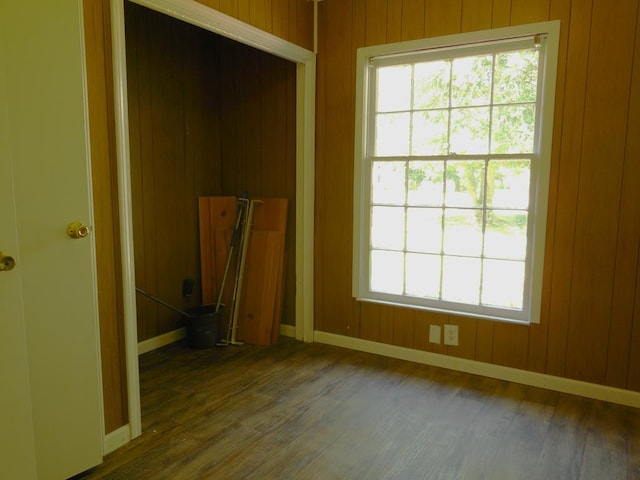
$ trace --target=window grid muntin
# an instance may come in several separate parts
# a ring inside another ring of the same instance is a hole
[[[375,248],[369,241],[370,259],[373,251],[385,251],[402,253],[404,275],[401,296],[419,298],[432,299],[432,297],[416,297],[408,293],[406,284],[407,254],[425,254],[425,252],[407,249],[407,225],[409,208],[422,209],[437,209],[441,210],[440,250],[437,254],[440,258],[439,298],[433,300],[448,302],[442,296],[445,257],[478,259],[480,263],[480,273],[478,297],[478,304],[459,304],[483,308],[491,306],[482,302],[485,260],[492,260],[510,262],[524,263],[526,271],[530,258],[531,242],[527,241],[526,251],[523,259],[516,258],[500,257],[486,254],[486,243],[487,211],[494,210],[524,212],[528,215],[525,235],[528,239],[528,230],[532,228],[531,201],[532,187],[529,192],[530,200],[526,209],[505,207],[496,208],[487,206],[487,177],[490,162],[502,159],[512,160],[515,156],[505,154],[491,157],[477,155],[467,159],[462,155],[448,156],[442,156],[431,161],[444,161],[443,176],[443,197],[441,205],[411,205],[408,201],[408,187],[410,164],[415,161],[414,157],[395,158],[391,160],[387,157],[371,157],[370,161],[397,162],[402,160],[405,164],[405,200],[404,205],[370,202],[370,212],[374,207],[385,206],[403,210],[404,232],[404,245],[402,249],[393,249]],[[480,206],[446,206],[446,190],[448,182],[446,181],[447,161],[476,160],[483,156],[483,200]],[[481,247],[479,255],[467,255],[460,253],[445,252],[445,235],[446,211],[454,209],[473,212],[482,211],[481,234]],[[526,297],[525,293],[527,273],[525,270],[525,281],[523,285],[522,309],[511,309],[507,307],[499,307],[508,310],[524,310],[526,306]],[[534,168],[534,155],[517,155],[516,157],[530,161],[530,169]],[[427,255],[437,255],[430,251]]]
[[[366,266],[368,237],[367,212],[370,196],[369,186],[370,170],[365,166],[355,168],[358,173],[356,184],[361,186],[355,198],[360,214],[356,214],[354,245],[355,258],[354,280],[354,296],[359,300],[403,305],[412,305],[418,308],[509,321],[524,321],[538,323],[540,311],[541,261],[544,244],[544,219],[547,207],[546,196],[548,184],[551,126],[553,122],[553,91],[558,38],[558,22],[547,22],[519,27],[511,27],[495,31],[456,35],[447,38],[410,42],[403,42],[402,46],[382,45],[359,50],[359,78],[362,73],[364,91],[371,94],[376,80],[367,71],[371,65],[387,66],[398,63],[397,57],[409,58],[414,57],[423,62],[424,51],[437,53],[431,58],[450,58],[452,50],[464,49],[468,52],[476,50],[480,53],[492,50],[491,44],[510,44],[515,41],[522,45],[532,45],[541,46],[538,63],[537,107],[535,111],[535,125],[533,131],[533,151],[530,155],[529,207],[527,231],[531,233],[527,245],[527,251],[532,253],[526,264],[526,275],[531,281],[524,293],[525,305],[529,305],[528,311],[521,315],[500,312],[504,310],[487,308],[483,312],[476,308],[466,309],[464,305],[450,305],[445,302],[428,305],[423,302],[413,302],[411,298],[394,298],[383,295],[376,295],[363,289],[367,282],[358,282],[368,278]],[[368,161],[366,152],[372,152],[373,141],[370,118],[372,102],[357,103],[357,112],[363,112],[362,121],[356,116],[356,124],[365,128],[357,130],[361,136],[360,148],[356,145],[356,162],[364,165]],[[547,33],[535,33],[536,31],[549,32],[550,48],[548,53],[544,42],[539,39],[547,39]],[[437,158],[419,155],[410,159],[424,161]],[[504,154],[504,158],[516,158],[516,153]],[[542,163],[538,163],[540,153],[545,154]],[[501,50],[508,51],[523,49],[516,47]],[[490,157],[497,158],[500,154],[490,153]],[[407,159],[396,155],[394,159]],[[543,71],[549,69],[548,75]]]
[[[480,259],[480,274],[478,298],[478,304],[482,305],[482,289],[484,274],[484,267],[487,215],[487,195],[488,189],[487,174],[490,159],[486,157],[492,152],[492,147],[494,120],[495,81],[496,56],[505,52],[491,52],[490,56],[491,66],[490,91],[489,96],[491,102],[487,105],[489,114],[487,137],[487,152],[482,154],[483,158],[483,173],[481,210],[482,214],[480,256],[471,257]],[[409,126],[407,151],[413,153],[414,130],[414,112],[422,112],[444,110],[440,108],[416,108],[415,91],[415,63],[408,65],[410,72],[410,81],[409,110],[384,110],[384,114],[397,113],[407,113]],[[447,109],[448,113],[447,124],[447,149],[451,154],[452,114],[455,109],[460,110],[467,108],[477,108],[481,105],[464,105],[453,107],[452,102],[453,76],[454,57],[447,59],[449,67]],[[440,257],[441,261],[440,276],[440,299],[442,299],[442,292],[445,256],[451,255],[444,252],[444,240],[447,208],[444,203],[446,199],[447,177],[447,167],[448,159],[444,161],[443,182],[444,194],[441,218],[440,241],[441,248]],[[407,294],[406,282],[407,242],[407,234],[409,182],[409,173],[410,163],[407,158],[405,169],[405,186],[404,190],[405,202],[403,207],[404,233],[403,266],[405,273],[403,277],[403,295]],[[455,156],[459,160],[468,159],[465,155]],[[374,116],[376,119],[380,112],[374,109]],[[517,102],[519,104],[530,104],[534,102]],[[512,102],[506,105],[513,106],[516,102]],[[527,214],[530,219],[529,208]],[[372,202],[370,209],[374,206]],[[540,71],[538,67],[538,76]],[[479,210],[475,208],[471,210]]]

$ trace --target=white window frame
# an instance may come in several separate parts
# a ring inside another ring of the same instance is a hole
[[[360,48],[357,53],[354,170],[353,276],[352,281],[353,295],[357,300],[389,304],[524,324],[539,323],[540,318],[551,152],[560,22],[556,20],[518,26]],[[371,186],[371,163],[368,156],[374,142],[368,135],[374,93],[370,87],[369,75],[377,71],[371,65],[397,64],[400,56],[405,63],[412,63],[427,51],[432,56],[435,52],[461,48],[471,55],[483,53],[495,43],[537,37],[544,38],[544,44],[539,57],[540,82],[538,86],[539,107],[536,113],[537,131],[534,149],[536,160],[531,167],[531,184],[529,214],[534,220],[529,223],[526,265],[528,281],[525,285],[523,310],[477,308],[472,305],[433,301],[423,302],[421,298],[370,291],[369,281]]]

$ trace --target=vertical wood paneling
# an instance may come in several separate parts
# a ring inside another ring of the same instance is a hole
[[[246,23],[251,23],[251,15],[250,13],[252,0],[235,0],[238,5],[238,19]]]
[[[272,28],[273,34],[282,38],[287,38],[289,30],[289,17],[288,0],[272,0]]]
[[[219,10],[223,13],[232,17],[238,18],[239,14],[239,2],[236,0],[219,0]],[[205,3],[203,0],[199,3]]]
[[[459,33],[461,27],[462,5],[462,0],[430,0],[426,2],[425,11],[425,37],[434,37],[451,34]]]
[[[549,8],[549,0],[538,0],[534,1],[526,0],[512,0],[511,20],[511,24],[514,25],[537,22],[548,20]]]
[[[637,160],[640,156],[640,137],[636,134],[640,129],[640,53],[640,8],[637,10],[635,30],[635,46],[627,128],[626,147],[619,221],[615,279],[613,297],[612,322],[609,342],[621,348],[609,349],[609,358],[607,364],[607,384],[620,388],[628,387],[640,391],[640,369],[629,364],[629,358],[640,358],[640,318],[634,308],[640,311],[640,251],[640,216],[637,209],[640,204],[640,164]],[[626,371],[626,379],[621,373]]]
[[[628,108],[633,45],[629,40],[635,31],[635,1],[618,1],[614,10],[608,2],[595,1],[593,11],[583,141],[583,160],[580,175],[573,276],[567,359],[567,373],[572,376],[599,383],[605,382],[607,348],[592,348],[604,338],[608,338],[611,309],[619,202]]]
[[[288,128],[295,129],[295,124],[287,119],[295,118],[295,89],[288,87],[289,81],[295,86],[295,69],[288,62],[211,34],[132,4],[128,9],[129,55],[130,76],[131,136],[137,139],[132,145],[132,187],[136,262],[136,279],[139,287],[180,308],[197,307],[202,301],[199,272],[199,251],[197,209],[197,197],[203,195],[241,195],[245,190],[252,196],[288,196],[294,212],[295,196],[295,132],[287,133]],[[168,332],[180,325],[179,315],[142,297],[139,303],[139,335],[142,340]],[[285,287],[285,305],[294,305],[295,278],[291,269]],[[182,295],[182,281],[189,277],[197,281],[195,294],[184,299]],[[295,258],[295,224],[292,220],[287,233],[288,255]],[[292,315],[294,309],[287,307],[284,314]],[[284,322],[295,323],[292,316]]]
[[[392,0],[387,2],[387,13],[386,17],[387,23],[387,42],[392,43],[397,42],[402,40],[402,16],[403,6],[402,2],[398,2]]]
[[[324,97],[324,117],[320,121],[325,122],[325,134],[327,139],[332,139],[324,145],[324,157],[316,169],[325,188],[321,209],[323,215],[315,226],[324,240],[316,243],[321,252],[319,261],[323,263],[322,280],[323,315],[322,324],[323,328],[343,334],[347,333],[348,314],[351,308],[351,236],[350,211],[352,186],[349,180],[352,176],[352,152],[349,148],[353,141],[353,119],[347,106],[352,105],[354,88],[352,68],[346,69],[345,65],[350,65],[353,57],[351,45],[352,11],[350,2],[326,2],[325,8],[327,21],[326,56],[325,66],[327,79],[331,79],[330,95]]]
[[[493,4],[492,0],[462,0],[462,20],[461,31],[465,32],[491,28],[492,22]],[[478,28],[481,24],[482,27]]]
[[[458,326],[459,324],[459,346],[454,349],[449,349],[449,353],[452,355],[464,358],[472,359],[476,359],[477,330],[479,322],[472,318],[458,316],[455,321]]]
[[[366,19],[365,38],[365,45],[373,45],[385,43],[387,40],[386,36],[387,24],[387,20],[386,16],[380,15],[379,12],[387,12],[387,0],[368,0],[363,4],[366,5],[365,12]],[[356,11],[354,18],[354,22],[360,21],[358,12]],[[357,4],[362,5],[363,1]],[[358,47],[354,44],[354,49]]]
[[[393,323],[394,321],[393,344],[396,345],[410,348],[414,348],[416,334],[415,327],[414,310],[403,308],[398,308],[394,310]]]
[[[552,292],[553,256],[549,253],[554,251],[554,244],[556,232],[556,213],[558,201],[558,190],[561,188],[558,181],[560,166],[560,150],[561,142],[555,140],[552,145],[548,208],[548,216],[545,248],[546,252],[544,267],[540,323],[530,327],[528,369],[537,372],[546,372],[547,356],[539,354],[547,349],[550,318],[550,305]],[[554,120],[553,138],[558,139],[562,138],[566,77],[567,50],[568,40],[568,28],[561,28],[559,43]],[[569,25],[571,5],[571,0],[553,0],[550,6],[550,19],[559,19],[562,25]]]
[[[315,160],[316,164],[315,175],[315,219],[314,226],[315,232],[322,232],[326,223],[326,212],[324,208],[326,193],[328,189],[328,180],[322,167],[325,163],[326,157],[326,140],[327,82],[327,63],[328,59],[326,55],[317,55],[316,96],[316,134]],[[325,298],[324,293],[325,275],[323,259],[324,252],[316,240],[314,247],[314,328],[329,331],[324,325],[325,316],[324,312]],[[327,2],[321,2],[318,7],[318,50],[326,51],[327,31]]]
[[[569,299],[571,294],[576,214],[578,191],[578,181],[581,165],[581,142],[584,117],[584,110],[591,16],[591,0],[572,0],[571,15],[568,27],[569,31],[562,124],[562,138],[554,138],[554,144],[560,143],[560,154],[558,176],[558,189],[555,219],[555,237],[552,251],[546,254],[552,256],[552,269],[547,358],[547,373],[561,376],[565,375],[566,347],[569,317]]]
[[[412,40],[422,38],[424,37],[425,2],[422,0],[403,0],[402,5],[402,40]]]
[[[498,28],[505,27],[510,25],[511,17],[511,0],[493,0],[492,7],[492,28]]]
[[[197,2],[272,34],[299,45],[309,50],[313,49],[313,2],[306,0],[196,0]]]
[[[351,228],[350,205],[339,214],[335,192],[327,183],[327,178],[350,174],[352,143],[345,135],[354,124],[334,121],[345,118],[345,105],[352,105],[356,92],[347,90],[359,38],[369,44],[377,44],[386,30],[386,42],[398,40],[398,17],[401,25],[400,39],[435,36],[560,18],[561,28],[544,282],[542,324],[528,327],[484,320],[437,315],[372,304],[360,305],[360,338],[398,344],[488,362],[626,388],[640,389],[640,377],[630,362],[640,351],[638,266],[640,227],[638,212],[640,186],[637,137],[628,133],[637,130],[639,74],[632,75],[632,68],[637,59],[639,46],[628,40],[636,35],[638,2],[630,0],[613,4],[598,0],[494,0],[490,1],[444,0],[346,0],[338,5],[326,3],[320,33],[324,39],[319,52],[318,77],[319,98],[318,143],[317,243],[326,245],[316,259],[323,274],[317,276],[316,292],[323,305],[317,309],[317,328],[343,334],[350,317],[349,285],[336,283],[335,276],[327,273],[340,271],[329,262],[346,260],[351,246],[335,238]],[[428,325],[447,322],[460,325],[460,346],[447,348],[428,343]],[[344,49],[351,50],[352,63],[345,62]],[[352,22],[343,21],[352,12]],[[344,30],[352,26],[351,36]]]

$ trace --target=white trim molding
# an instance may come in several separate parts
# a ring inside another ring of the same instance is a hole
[[[103,453],[105,456],[112,452],[116,450],[127,443],[131,440],[131,431],[129,425],[127,424],[105,435],[104,442]]]
[[[170,331],[166,333],[143,341],[138,343],[138,355],[141,355],[173,343],[181,340],[186,337],[186,331],[184,327]]]
[[[281,336],[296,338],[296,330],[295,326],[283,324],[282,325],[281,323],[279,332]]]
[[[222,13],[194,0],[132,0],[137,4],[292,62],[297,64],[296,123],[296,282],[296,318],[295,337],[310,343],[313,338],[313,269],[315,138],[315,95],[316,57],[315,53]],[[137,330],[130,175],[128,109],[126,73],[126,53],[124,0],[111,0],[111,6],[115,109],[120,223],[122,259],[122,281],[124,312],[127,379],[129,402],[129,425],[132,439],[142,433],[139,383]]]
[[[529,371],[528,371],[418,350],[329,333],[318,331],[313,333],[315,342],[336,346],[437,367],[488,377],[555,391],[633,407],[640,408],[640,392],[637,392]]]

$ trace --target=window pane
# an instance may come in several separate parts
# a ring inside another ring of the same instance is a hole
[[[408,205],[420,205],[441,206],[443,203],[443,197],[444,161],[438,161],[424,162],[420,161],[409,162]]]
[[[426,208],[409,208],[407,212],[407,238],[406,247],[408,251],[431,253],[440,253],[442,246],[442,209]]]
[[[444,110],[434,110],[430,111],[413,112],[413,119],[412,144],[412,155],[443,155],[448,153],[448,111]]]
[[[527,209],[529,204],[530,160],[524,159],[520,160],[493,160],[489,162],[487,176],[488,187],[486,205],[495,208],[504,208]]]
[[[452,257],[444,256],[443,261],[442,300],[478,305],[479,304],[480,288],[480,260],[474,258]]]
[[[377,111],[381,112],[409,110],[410,106],[411,84],[411,65],[378,68],[377,101]]]
[[[519,259],[523,260],[526,258],[527,236],[527,226],[528,216],[526,211],[508,210],[487,210],[486,215],[485,240],[484,252],[485,256],[506,259]]]
[[[452,106],[461,106],[486,105],[490,104],[491,94],[492,70],[493,55],[487,55],[485,56],[479,56],[455,59],[452,65],[452,79],[451,100]]]
[[[522,309],[523,304],[524,266],[524,262],[493,260],[484,260],[483,274],[482,303],[486,305],[518,309]]]
[[[424,297],[439,298],[440,290],[440,257],[435,255],[411,254],[407,254],[406,279],[406,294],[419,297]]]
[[[376,114],[375,155],[380,156],[404,156],[409,154],[409,139],[410,128],[409,123],[410,117],[410,113],[399,113],[395,114]]]
[[[453,109],[451,115],[451,122],[450,153],[455,154],[480,154],[487,153],[489,148],[489,107],[475,107],[471,108]]]
[[[494,103],[514,103],[535,102],[537,93],[538,67],[538,50],[525,50],[523,51],[509,52],[496,55],[495,75],[494,84]]]
[[[445,209],[444,252],[448,254],[455,254],[479,256],[482,250],[482,210]]]
[[[372,202],[375,204],[382,204],[403,205],[405,201],[405,190],[406,186],[405,177],[405,162],[373,162],[372,173]]]
[[[404,254],[401,252],[395,252],[379,250],[371,250],[371,256],[370,287],[371,291],[395,294],[403,294],[403,288]]]
[[[535,104],[529,104],[523,105],[501,106],[493,108],[493,120],[491,140],[491,152],[500,154],[503,153],[528,153],[533,152],[534,148],[535,112]]]
[[[373,207],[372,209],[371,232],[371,244],[372,248],[402,250],[404,247],[404,207]]]
[[[485,162],[481,160],[474,160],[472,161],[451,161],[447,162],[446,173],[446,187],[445,204],[448,206],[465,207],[471,207],[482,206],[484,202]]]
[[[450,77],[450,61],[435,61],[433,62],[419,63],[415,65],[414,72],[414,96],[413,109],[428,109],[445,108],[449,107]]]

